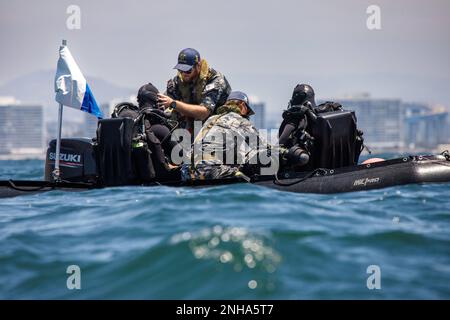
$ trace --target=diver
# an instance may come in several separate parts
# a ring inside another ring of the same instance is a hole
[[[127,102],[118,104],[115,108],[111,118],[122,118],[126,117],[134,120],[134,125],[132,134],[133,144],[133,160],[138,167],[152,167],[151,171],[155,171],[154,174],[147,174],[145,180],[149,180],[149,176],[155,175],[157,179],[172,178],[174,166],[170,162],[171,151],[178,144],[170,139],[171,131],[177,127],[177,123],[169,120],[170,116],[159,109],[157,104],[159,91],[151,82],[140,87],[138,91],[137,98],[138,106]],[[146,149],[148,153],[145,152],[139,153],[142,148]],[[151,165],[147,159],[149,154],[151,158]],[[143,171],[138,169],[138,172]]]
[[[279,130],[279,142],[281,150],[289,150],[283,154],[281,162],[286,169],[303,170],[309,170],[321,167],[334,168],[351,165],[358,163],[359,156],[364,146],[363,132],[357,128],[356,115],[351,111],[346,110],[339,102],[327,101],[316,106],[314,89],[309,84],[298,84],[294,89],[287,109],[283,113],[283,121]]]
[[[249,102],[248,96],[244,93],[239,91],[234,91],[230,93],[224,105],[218,108],[215,115],[209,117],[196,137],[192,146],[190,158],[191,158],[191,163],[182,164],[181,171],[182,180],[204,180],[229,178],[237,176],[247,177],[246,174],[253,173],[260,164],[257,160],[260,155],[267,152],[270,147],[263,137],[260,136],[257,130],[250,121],[249,117],[254,114]],[[253,143],[248,141],[253,139]]]
[[[160,110],[159,111],[157,103],[159,90],[149,82],[148,84],[141,86],[138,92],[137,99],[140,111],[146,109],[152,112],[152,116],[147,116],[146,123],[146,127],[147,131],[151,126],[151,130],[160,142],[165,154],[169,159],[173,148],[178,144],[170,138],[171,132],[171,128],[167,124],[167,119],[169,116]]]
[[[179,53],[178,58],[178,64],[173,68],[178,70],[178,75],[167,82],[167,89],[165,94],[158,94],[158,104],[165,109],[170,108],[174,111],[177,119],[180,123],[180,127],[189,130],[192,135],[193,121],[198,120],[205,121],[210,115],[214,114],[217,107],[224,104],[231,90],[229,83],[223,74],[210,67],[205,59],[201,59],[199,52],[191,48],[186,48]]]
[[[281,162],[284,167],[290,167],[298,169],[307,165],[310,159],[310,153],[308,150],[313,141],[312,137],[306,130],[308,126],[308,120],[307,116],[314,116],[312,111],[316,108],[314,88],[307,84],[298,84],[294,89],[287,109],[283,113],[283,120],[279,130],[279,144],[282,151],[283,149]]]

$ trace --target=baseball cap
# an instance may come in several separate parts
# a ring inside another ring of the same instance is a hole
[[[191,70],[193,66],[197,64],[200,60],[200,55],[198,51],[192,48],[186,48],[181,51],[178,56],[178,64],[173,68],[175,69],[186,72]]]
[[[250,106],[249,100],[248,96],[244,93],[240,91],[232,91],[229,95],[227,99],[227,101],[234,100],[242,101],[246,104],[249,111],[248,115],[254,115],[255,113],[251,107]]]

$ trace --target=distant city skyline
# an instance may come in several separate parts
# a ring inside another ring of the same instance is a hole
[[[37,157],[42,156],[45,145],[45,123],[43,120],[43,107],[39,105],[21,105],[11,104],[12,100],[8,101],[4,100],[5,104],[0,102],[0,133],[2,138],[0,141],[0,159],[2,154],[12,154],[16,157]]]
[[[345,109],[355,111],[358,128],[363,131],[366,145],[376,153],[397,151],[414,150],[440,152],[442,148],[448,148],[450,144],[450,121],[449,112],[438,108],[433,108],[428,104],[405,102],[400,99],[378,99],[364,94],[353,98],[339,99],[330,99],[342,103]],[[0,159],[15,159],[27,157],[42,157],[48,142],[56,137],[56,121],[44,121],[44,114],[42,105],[30,105],[22,104],[11,97],[0,97],[0,120],[4,138],[0,144]],[[65,117],[63,124],[63,138],[69,138],[83,137],[88,138],[95,137],[96,133],[97,119],[90,114],[73,109],[82,121],[73,122],[73,117]],[[250,100],[256,114],[251,120],[258,129],[277,129],[283,118],[265,120],[265,102],[253,96]],[[123,99],[111,101],[102,105],[105,116],[109,117],[114,106]],[[134,97],[130,97],[126,100],[132,101]],[[65,113],[71,109],[65,108]],[[317,103],[323,103],[319,99]]]

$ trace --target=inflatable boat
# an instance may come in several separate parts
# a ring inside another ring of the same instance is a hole
[[[107,119],[99,120],[96,139],[62,139],[60,157],[60,179],[55,182],[52,176],[54,168],[56,143],[53,139],[49,145],[45,165],[45,177],[43,181],[24,181],[10,180],[0,181],[0,198],[58,190],[69,191],[78,191],[117,186],[140,185],[148,186],[163,185],[178,187],[192,187],[196,188],[238,183],[247,183],[279,190],[300,193],[316,193],[325,194],[360,191],[409,184],[450,182],[450,154],[446,151],[438,155],[415,155],[372,163],[358,164],[359,152],[355,158],[354,149],[356,121],[352,112],[341,111],[321,115],[317,124],[316,142],[318,146],[317,150],[320,154],[309,169],[301,172],[281,168],[275,175],[240,175],[225,179],[182,181],[177,174],[168,174],[163,177],[154,175],[155,164],[151,160],[150,151],[142,152],[142,148],[134,148],[133,131],[136,123],[130,118]]]
[[[199,180],[186,182],[176,181],[152,182],[140,184],[149,186],[162,185],[177,187],[187,186],[192,187],[204,187],[222,185],[234,183],[247,183],[285,191],[300,193],[320,193],[325,194],[360,191],[409,184],[450,182],[450,156],[446,153],[441,155],[411,156],[388,160],[380,162],[333,169],[320,168],[310,172],[294,173],[286,173],[280,176],[252,176],[249,180],[239,177],[216,180]],[[51,190],[80,191],[107,187],[97,183],[61,181],[57,182],[47,181],[21,181],[7,180],[0,182],[0,198],[11,197],[27,194],[46,192]]]

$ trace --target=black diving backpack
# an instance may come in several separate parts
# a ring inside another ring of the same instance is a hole
[[[339,111],[346,111],[342,105],[340,103],[331,101],[327,101],[317,106],[315,110],[316,113],[321,113]],[[356,127],[356,131],[355,154],[355,161],[354,165],[358,163],[359,157],[365,146],[364,144],[363,131],[357,128]],[[357,121],[356,114],[355,116],[354,114],[354,118],[355,124]]]
[[[354,111],[346,110],[340,103],[328,101],[314,108],[313,113],[309,113],[315,115],[309,117],[307,130],[314,139],[313,147],[311,149],[311,160],[314,168],[328,168],[333,169],[348,166],[357,165],[363,146],[363,132],[357,129],[357,119]]]
[[[151,128],[153,123],[162,121],[160,115],[152,116],[154,111],[142,109],[130,102],[123,102],[116,105],[111,115],[112,119],[127,121],[125,122],[130,124],[126,127],[120,124],[114,125],[108,121],[103,121],[103,128],[109,128],[110,133],[115,132],[116,137],[108,142],[99,139],[102,143],[108,143],[110,149],[117,145],[117,151],[108,153],[111,155],[130,157],[130,159],[125,161],[130,163],[130,167],[124,177],[119,178],[120,181],[112,177],[110,184],[133,183],[146,183],[165,176],[167,172],[166,160],[164,154],[160,141],[154,134]],[[109,171],[109,164],[105,161],[103,166]],[[121,150],[125,147],[126,150]]]
[[[309,170],[317,168],[328,168],[332,169],[357,164],[361,152],[363,148],[363,132],[357,129],[357,121],[355,113],[344,109],[342,105],[336,102],[327,101],[314,108],[310,106],[294,106],[284,112],[283,115],[284,120],[280,129],[281,133],[283,129],[283,125],[290,123],[297,123],[298,127],[292,134],[292,141],[288,147],[292,145],[298,145],[309,152],[310,158],[308,165],[304,167],[304,170]]]

